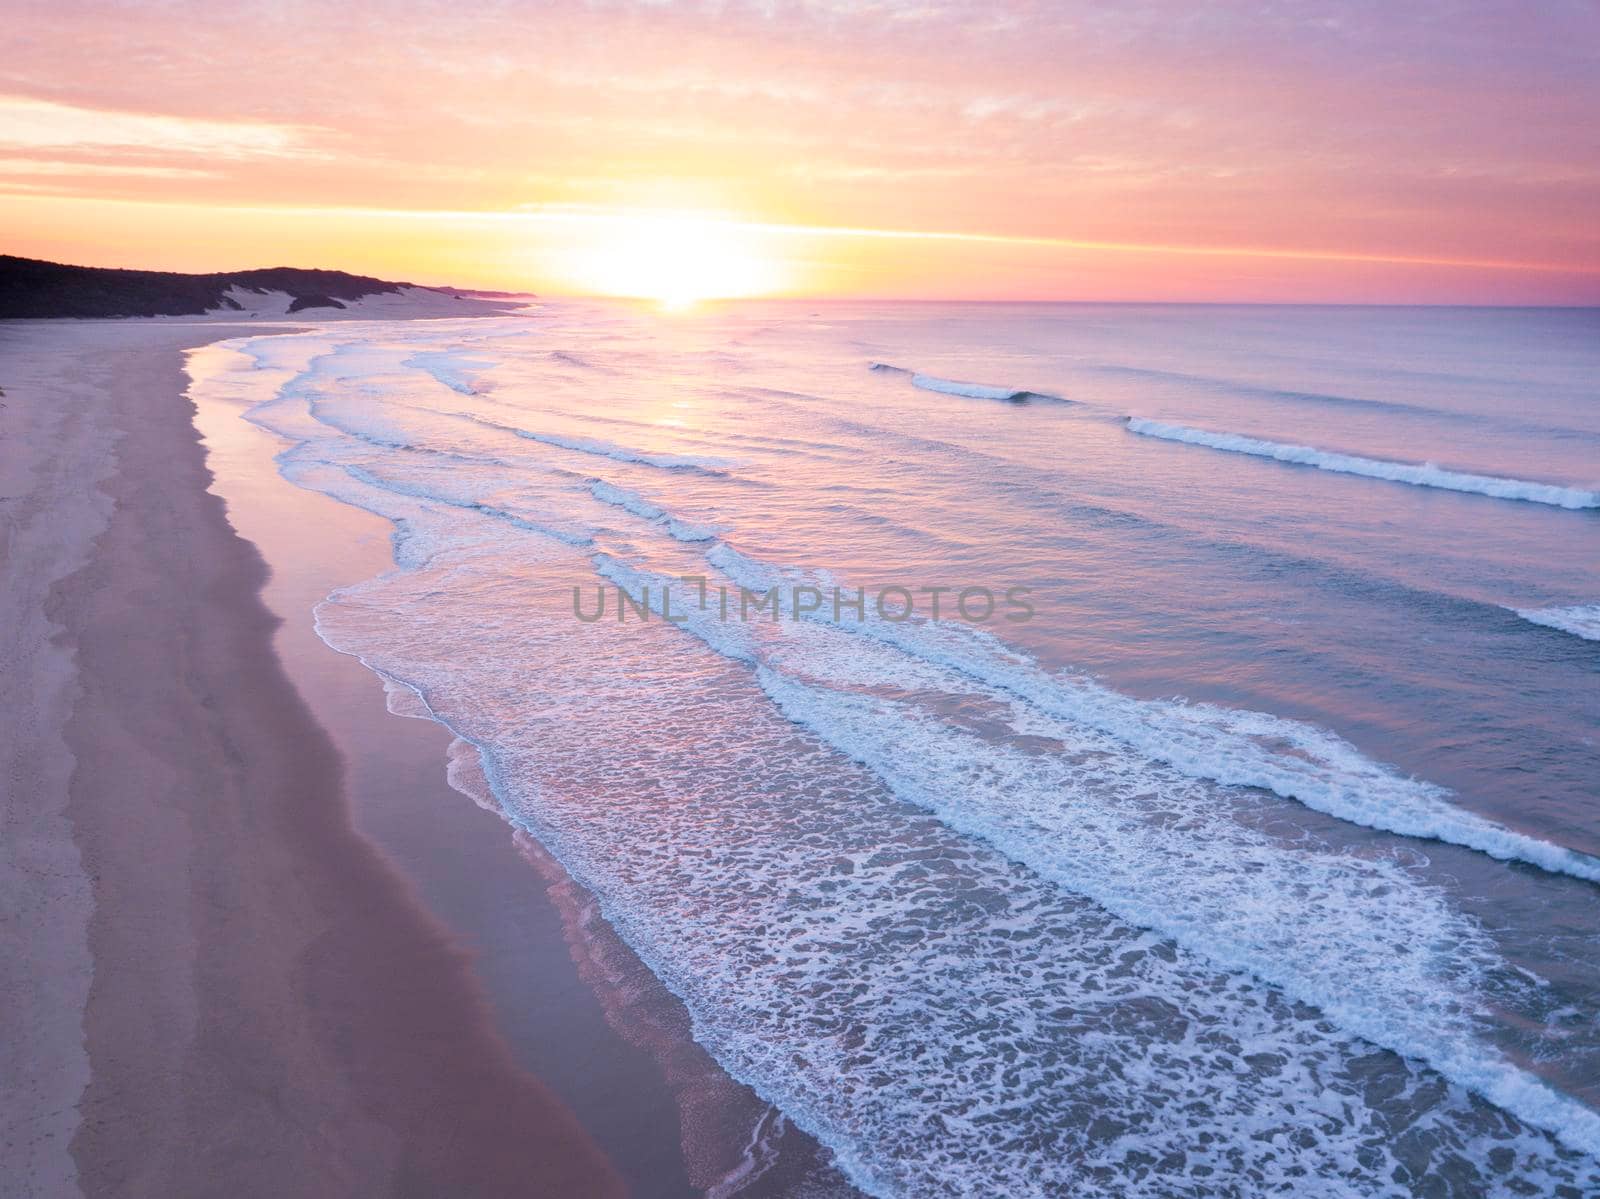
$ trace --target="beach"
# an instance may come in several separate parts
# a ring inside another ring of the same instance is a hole
[[[191,399],[218,341],[315,329],[160,320],[0,322],[7,627],[4,697],[20,718],[3,731],[8,803],[1,874],[9,949],[0,980],[23,1035],[5,1041],[5,1176],[25,1195],[549,1195],[850,1194],[811,1141],[721,1070],[692,1039],[686,1014],[542,847],[459,793],[468,770],[445,730],[413,716],[359,660],[332,652],[316,635],[312,609],[330,591],[387,568],[388,522],[288,484],[273,466],[282,441],[242,419],[237,404]]]
[[[7,692],[4,989],[23,1034],[4,1043],[6,1173],[29,1195],[598,1195],[772,1197],[1297,1193],[1581,1193],[1600,1184],[1594,1009],[1593,647],[1592,315],[1580,312],[755,302],[668,316],[624,304],[569,301],[435,319],[41,321],[0,325]]]
[[[13,5],[0,38],[0,890],[0,1199],[1600,1199],[1600,140],[1600,5],[1021,4],[245,5]]]
[[[157,322],[31,322],[0,327],[6,642],[4,756],[8,804],[0,882],[6,901],[5,1173],[9,1195],[621,1194],[619,1177],[567,1108],[513,1061],[461,952],[380,854],[351,828],[339,755],[289,682],[270,644],[277,621],[262,603],[263,560],[228,524],[191,421],[181,351],[239,330]]]

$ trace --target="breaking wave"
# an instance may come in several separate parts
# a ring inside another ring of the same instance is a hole
[[[870,370],[908,376],[913,385],[927,391],[969,398],[1023,403],[1034,399],[1065,402],[1061,397],[1036,391],[954,380],[912,371],[885,363],[871,363]]]
[[[1431,463],[1409,463],[1389,461],[1321,450],[1313,447],[1263,440],[1236,434],[1215,432],[1130,416],[1126,424],[1130,431],[1142,435],[1308,466],[1327,471],[1500,498],[1540,503],[1570,509],[1600,508],[1600,492],[1573,487],[1466,473],[1441,468]]]
[[[520,438],[567,450],[626,463],[649,466],[664,470],[723,475],[730,464],[725,459],[637,450],[600,439],[575,437],[529,430],[481,417],[470,417],[479,424],[513,434]]]
[[[1511,609],[1521,618],[1532,623],[1561,631],[1586,640],[1600,641],[1600,604],[1589,604],[1533,609]]]
[[[1167,713],[1101,690],[1071,716],[1053,712],[1048,704],[1017,704],[1011,687],[972,688],[973,671],[893,637],[865,646],[853,630],[906,628],[888,621],[838,625],[827,619],[793,622],[776,635],[691,609],[678,626],[729,658],[747,663],[779,711],[876,775],[896,796],[1131,923],[1157,931],[1222,967],[1242,971],[1324,1011],[1345,1031],[1424,1062],[1506,1110],[1588,1152],[1600,1151],[1600,1115],[1513,1066],[1482,1036],[1481,1009],[1490,991],[1527,985],[1500,962],[1482,931],[1398,865],[1280,845],[1238,820],[1209,778],[1133,749],[1125,736],[1095,727],[1094,699],[1165,724]],[[600,553],[596,570],[660,611],[665,579]],[[939,714],[962,693],[983,705],[985,734],[967,731]],[[1346,745],[1342,766],[1358,778],[1399,780]],[[705,555],[714,565],[738,566],[740,555],[721,544]],[[1279,729],[1293,724],[1259,716]]]
[[[591,483],[590,492],[596,499],[628,511],[648,521],[662,525],[676,539],[686,542],[697,542],[713,540],[717,534],[708,529],[677,519],[636,492],[596,479]]]
[[[546,846],[693,1017],[693,1035],[723,1067],[828,1146],[860,1188],[880,1196],[1068,1193],[1090,1199],[1186,1195],[1587,1193],[1600,1184],[1600,1115],[1520,1063],[1581,1062],[1556,1035],[1507,1036],[1508,1018],[1538,1026],[1569,997],[1496,926],[1475,918],[1450,872],[1461,865],[1572,897],[1583,888],[1452,853],[1437,869],[1415,847],[1340,826],[1282,801],[1286,798],[1354,825],[1445,841],[1592,879],[1595,860],[1505,828],[1456,805],[1451,792],[1372,760],[1329,730],[1267,714],[1175,700],[1142,700],[1066,673],[967,626],[826,621],[644,623],[554,621],[533,602],[548,579],[655,585],[709,573],[755,589],[827,579],[769,566],[719,540],[735,534],[777,560],[798,561],[815,529],[794,536],[750,508],[719,460],[652,452],[660,434],[580,406],[569,429],[601,431],[633,445],[513,428],[549,398],[533,386],[489,421],[411,377],[423,407],[392,398],[429,343],[414,329],[333,354],[327,336],[250,342],[274,395],[250,415],[300,445],[278,458],[286,477],[394,521],[397,570],[334,594],[318,611],[318,633],[418,697],[481,756],[487,805]],[[754,486],[766,461],[798,473],[758,396],[716,441],[660,442],[734,453]],[[513,351],[495,369],[500,400],[534,377]],[[1597,606],[1519,611],[1554,628]],[[847,550],[859,524],[830,524],[806,515]],[[609,461],[565,459],[517,442],[508,434]],[[778,430],[804,448],[815,425]],[[717,521],[714,531],[683,522],[676,511]]]
[[[887,643],[930,664],[943,667],[1026,700],[1044,712],[1094,728],[1192,777],[1232,786],[1259,788],[1348,822],[1391,833],[1460,845],[1502,860],[1520,861],[1589,881],[1600,881],[1600,859],[1512,830],[1451,803],[1446,789],[1405,776],[1364,756],[1355,746],[1325,729],[1270,714],[1174,700],[1138,700],[1088,679],[1050,672],[982,630],[968,626],[868,620],[836,627]],[[723,542],[707,551],[706,559],[742,587],[767,589],[803,581],[749,558]],[[809,618],[827,621],[829,613],[821,608]]]
[[[454,351],[421,351],[406,359],[402,365],[426,372],[439,382],[459,394],[471,396],[479,394],[477,376],[495,364],[490,359]]]

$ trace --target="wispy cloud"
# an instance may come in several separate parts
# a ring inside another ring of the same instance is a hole
[[[218,120],[91,108],[20,96],[0,96],[0,150],[145,152],[230,159],[326,157],[311,141],[317,130],[306,126],[244,120]]]
[[[0,175],[62,178],[83,177],[87,178],[120,177],[167,179],[191,179],[215,177],[215,172],[204,168],[132,163],[115,163],[64,161],[0,156]]]
[[[1600,106],[1600,10],[1586,0],[1532,6],[1501,0],[1453,6],[1334,5],[1176,0],[796,0],[725,0],[714,4],[620,0],[540,6],[532,37],[527,5],[354,0],[306,16],[316,36],[286,38],[281,5],[219,6],[199,0],[131,4],[23,3],[0,24],[0,190],[167,204],[233,230],[291,208],[359,214],[375,207],[469,223],[526,201],[715,210],[744,215],[830,239],[824,258],[871,259],[886,288],[987,293],[995,262],[1013,262],[1030,294],[1110,294],[1155,254],[1172,257],[1171,289],[1152,267],[1137,295],[1255,295],[1265,274],[1336,279],[1339,289],[1298,294],[1363,296],[1362,281],[1540,273],[1549,296],[1573,296],[1556,275],[1600,274],[1600,148],[1592,115]],[[1395,290],[1410,297],[1534,295],[1507,284],[1504,291]],[[60,243],[74,234],[49,213],[34,223]],[[1078,268],[1082,256],[1113,266],[1092,279]]]

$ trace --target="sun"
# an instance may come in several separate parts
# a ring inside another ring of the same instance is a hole
[[[670,215],[618,216],[588,230],[585,244],[572,247],[567,274],[577,287],[592,294],[653,300],[666,309],[683,309],[705,300],[767,295],[779,288],[779,270],[747,231],[735,224],[706,218]]]

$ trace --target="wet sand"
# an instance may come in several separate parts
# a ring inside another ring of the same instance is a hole
[[[141,321],[0,324],[0,442],[1,674],[0,777],[5,783],[0,880],[6,934],[0,984],[11,1027],[1,1050],[0,1169],[17,1195],[595,1195],[622,1193],[619,1175],[570,1110],[513,1057],[465,955],[380,852],[351,826],[341,755],[292,685],[272,647],[277,620],[262,602],[263,560],[226,520],[185,402],[181,349],[259,329]]]
[[[562,912],[550,896],[551,881],[528,864],[499,813],[453,790],[447,778],[452,736],[433,721],[392,715],[381,679],[358,660],[331,650],[315,633],[313,608],[333,590],[393,569],[389,521],[285,481],[273,460],[285,443],[243,418],[244,404],[219,396],[211,378],[237,356],[223,343],[189,352],[186,363],[214,492],[223,498],[230,524],[261,553],[271,570],[261,598],[280,619],[272,643],[286,673],[346,762],[345,788],[353,824],[393,865],[417,899],[469,956],[498,1028],[519,1063],[542,1080],[576,1115],[635,1195],[677,1199],[700,1193],[685,1173],[678,1106],[655,1059],[616,1029],[600,992],[581,977]]]
[[[332,651],[315,633],[313,610],[331,591],[394,569],[389,521],[285,481],[273,459],[286,443],[242,417],[248,402],[225,385],[239,354],[224,343],[191,351],[187,366],[215,491],[226,500],[229,522],[260,551],[272,570],[262,598],[282,619],[273,644],[291,679],[347,762],[347,791],[356,828],[378,846],[471,959],[502,1033],[518,1059],[565,1102],[608,1156],[633,1195],[655,1199],[687,1197],[844,1199],[859,1194],[831,1167],[825,1152],[749,1089],[728,1076],[692,1038],[688,1014],[604,920],[596,903],[533,839],[509,826],[480,771],[474,751],[430,719],[405,719],[389,711],[416,712],[414,696],[402,687],[387,701],[379,678],[355,659]]]

